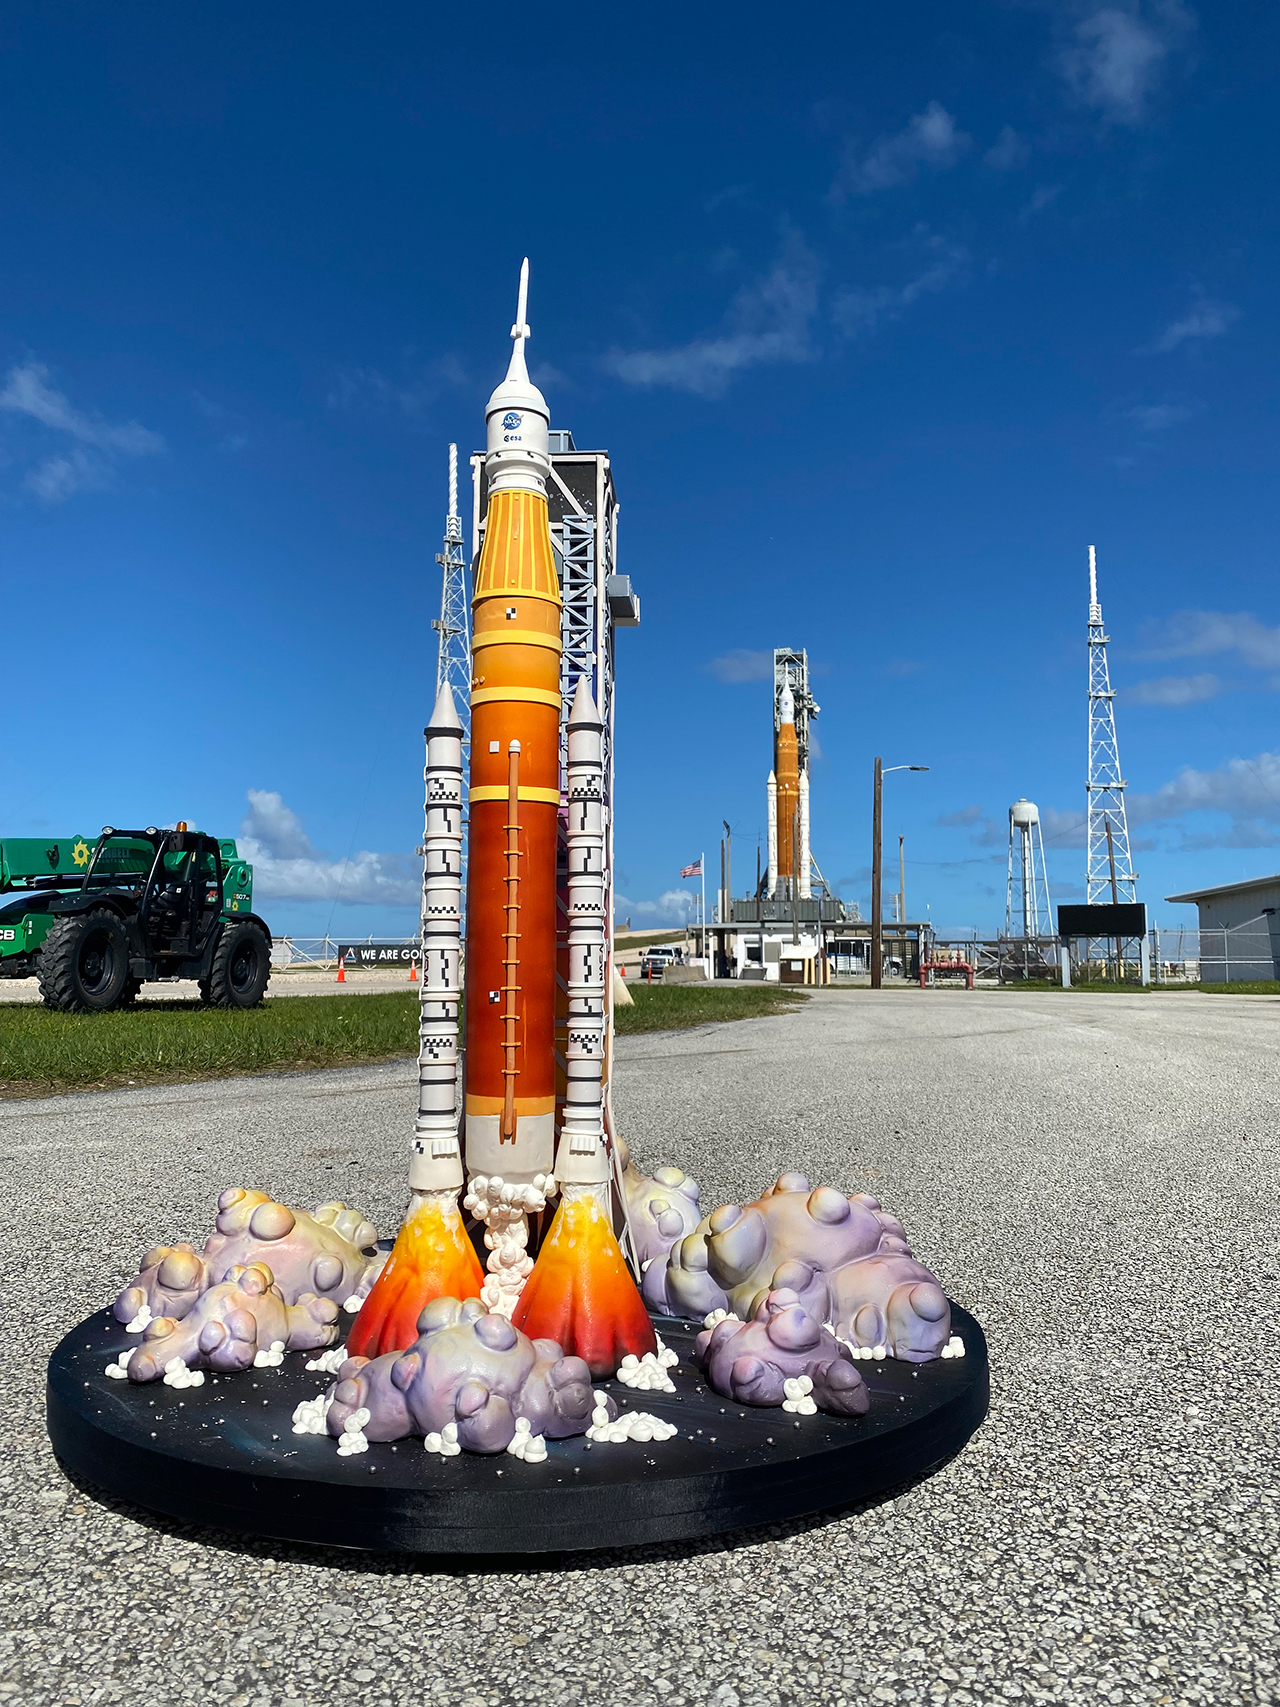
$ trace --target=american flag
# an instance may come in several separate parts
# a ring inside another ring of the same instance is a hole
[[[699,860],[681,869],[681,878],[685,879],[696,876],[701,876],[702,872],[702,861],[700,856]]]

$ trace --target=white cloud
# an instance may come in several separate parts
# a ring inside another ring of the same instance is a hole
[[[1041,185],[1036,187],[1031,197],[1020,213],[1019,218],[1024,224],[1036,214],[1053,203],[1062,192],[1063,185]]]
[[[996,142],[983,156],[984,162],[995,170],[1006,171],[1026,165],[1031,150],[1025,139],[1007,123],[1002,129]]]
[[[1280,627],[1268,627],[1250,613],[1229,613],[1195,610],[1176,612],[1162,623],[1148,626],[1144,633],[1143,656],[1163,659],[1216,655],[1234,651],[1250,667],[1262,669],[1280,668]]]
[[[56,504],[64,501],[76,491],[102,489],[107,483],[106,473],[100,462],[77,447],[64,454],[56,454],[45,458],[27,472],[23,483],[45,503]]]
[[[339,900],[344,904],[418,905],[422,881],[416,861],[409,855],[360,851],[345,861],[333,861],[314,848],[298,815],[285,804],[279,792],[250,789],[247,794],[249,808],[241,824],[238,841],[241,852],[254,866],[255,889],[266,898],[298,900]]]
[[[939,827],[956,828],[970,828],[985,822],[985,815],[982,807],[976,804],[972,804],[952,812],[941,814],[933,820]]]
[[[242,416],[193,389],[190,394],[194,408],[207,420],[214,424],[220,433],[216,448],[227,453],[235,453],[247,447],[250,441]]]
[[[25,474],[25,483],[44,503],[60,503],[77,491],[107,488],[117,458],[156,455],[166,447],[161,436],[135,422],[114,425],[76,408],[65,395],[50,383],[50,370],[42,363],[31,361],[12,367],[0,392],[0,410],[29,419],[48,430],[77,440],[76,447],[41,457]]]
[[[447,354],[393,379],[372,366],[350,365],[339,368],[334,373],[326,399],[329,407],[356,412],[396,412],[411,419],[417,419],[450,388],[466,389],[472,380],[457,355]]]
[[[962,282],[967,276],[971,258],[966,250],[930,233],[924,240],[926,251],[933,257],[921,272],[901,286],[845,287],[837,291],[832,302],[832,317],[841,334],[850,339],[872,332],[882,321],[895,319],[924,296],[938,293]]]
[[[1171,53],[1193,29],[1194,15],[1177,0],[1157,0],[1145,6],[1140,3],[1105,6],[1091,12],[1076,23],[1071,41],[1060,54],[1060,68],[1075,96],[1111,122],[1134,126],[1142,123]]]
[[[762,650],[735,649],[710,661],[706,666],[707,670],[722,682],[736,684],[771,680],[773,673],[773,657],[771,652]]]
[[[1081,811],[1064,811],[1051,807],[1042,807],[1040,811],[1041,832],[1044,843],[1059,848],[1084,848],[1086,841],[1087,815]]]
[[[970,842],[976,847],[984,848],[1002,845],[1007,841],[1007,821],[1000,823],[990,818],[982,807],[972,804],[955,811],[938,816],[934,821],[939,827],[965,829],[970,830]],[[963,864],[971,862],[960,861],[951,863]]]
[[[771,271],[739,292],[728,312],[729,329],[722,335],[670,348],[627,352],[612,349],[601,365],[626,383],[641,387],[665,387],[707,397],[721,396],[735,374],[753,366],[808,361],[816,356],[809,330],[818,305],[818,261],[797,234],[791,233]]]
[[[672,889],[665,892],[655,900],[636,901],[618,894],[614,899],[614,919],[639,919],[660,924],[664,923],[678,925],[687,922],[693,915],[697,907],[698,893],[693,890]]]
[[[1193,411],[1189,406],[1167,403],[1162,404],[1136,405],[1125,411],[1126,417],[1143,433],[1157,433],[1191,418]]]
[[[1124,692],[1124,697],[1132,703],[1171,707],[1199,703],[1214,698],[1220,690],[1219,678],[1210,672],[1190,676],[1170,676],[1139,682]]]
[[[1199,771],[1187,766],[1155,793],[1134,795],[1129,802],[1130,818],[1136,823],[1174,819],[1193,812],[1215,812],[1227,815],[1235,830],[1247,829],[1259,820],[1280,821],[1280,754],[1264,752],[1253,759],[1236,758],[1212,771]]]
[[[41,363],[30,361],[10,370],[0,397],[0,409],[26,414],[48,427],[68,434],[86,444],[132,456],[155,454],[164,449],[164,439],[135,422],[116,426],[88,416],[76,409],[64,395],[49,384],[49,370]]]
[[[911,182],[922,168],[944,170],[952,168],[972,145],[972,138],[957,129],[952,116],[936,99],[921,113],[912,116],[903,130],[879,139],[864,157],[855,144],[848,143],[830,195],[838,201],[849,195],[867,195]]]
[[[1157,353],[1168,353],[1184,345],[1222,337],[1240,317],[1240,309],[1231,304],[1200,297],[1184,317],[1171,323],[1150,347]]]

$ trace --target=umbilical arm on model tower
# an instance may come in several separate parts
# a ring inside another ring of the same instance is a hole
[[[420,1008],[419,1105],[412,1142],[410,1186],[412,1192],[461,1188],[463,1177],[457,1125],[458,1025],[461,943],[462,757],[463,730],[448,682],[440,686],[430,725],[424,732],[427,740],[423,894],[421,933],[422,958]]]

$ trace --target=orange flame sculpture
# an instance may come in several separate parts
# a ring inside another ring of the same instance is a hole
[[[418,1318],[426,1304],[443,1295],[461,1299],[480,1296],[485,1274],[463,1226],[454,1190],[425,1193],[404,1221],[387,1261],[353,1323],[347,1344],[348,1355],[373,1357],[412,1345],[418,1336]]]
[[[608,1186],[565,1186],[563,1201],[515,1308],[513,1323],[530,1337],[555,1339],[566,1353],[582,1357],[596,1378],[613,1374],[628,1353],[641,1357],[656,1350],[656,1334],[614,1233],[608,1205]]]

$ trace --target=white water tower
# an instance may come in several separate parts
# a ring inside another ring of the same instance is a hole
[[[1021,797],[1009,807],[1009,841],[1006,919],[1006,935],[1032,940],[1055,935],[1038,809],[1033,802]]]

